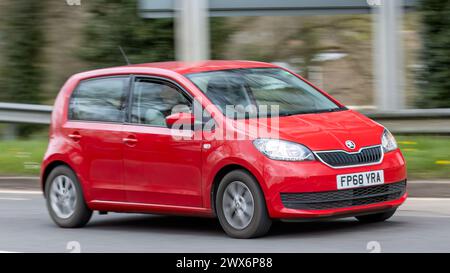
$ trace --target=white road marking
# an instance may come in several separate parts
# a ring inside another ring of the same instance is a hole
[[[401,215],[394,215],[394,217],[408,217],[425,218],[450,218],[450,216],[436,214],[430,215],[430,213],[426,214],[427,213],[422,213],[419,211],[402,211],[402,213],[406,213],[404,215],[400,214]]]
[[[42,192],[41,191],[31,190],[14,190],[0,189],[0,194],[42,194]]]
[[[21,198],[10,198],[0,197],[0,200],[15,201],[26,201],[31,199]]]
[[[39,177],[10,177],[2,176],[1,178],[0,176],[0,180],[39,180]]]
[[[442,198],[426,197],[408,197],[407,200],[414,201],[450,201],[450,198]]]
[[[450,198],[408,198],[404,204],[399,208],[399,211],[404,213],[411,214],[415,214],[416,216],[425,217],[429,216],[436,217],[450,217]]]
[[[407,184],[450,184],[450,181],[448,180],[432,180],[428,181],[420,180],[411,180],[413,181],[408,180]]]
[[[6,251],[0,250],[0,253],[20,253],[20,252]]]

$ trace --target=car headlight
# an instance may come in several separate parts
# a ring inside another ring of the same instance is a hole
[[[397,143],[393,135],[386,129],[385,129],[383,133],[381,141],[382,143],[382,147],[384,152],[388,152],[394,150],[398,148]]]
[[[253,141],[254,146],[262,153],[271,159],[277,160],[290,161],[310,161],[315,160],[313,153],[306,147],[300,144],[282,140],[272,139],[257,139]]]

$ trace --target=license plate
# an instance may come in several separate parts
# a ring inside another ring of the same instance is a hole
[[[380,171],[375,171],[355,173],[348,174],[342,175],[337,175],[336,179],[337,181],[337,189],[345,189],[361,187],[384,184],[384,174],[383,170],[378,170]]]

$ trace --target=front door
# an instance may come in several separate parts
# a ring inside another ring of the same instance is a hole
[[[192,111],[191,99],[178,87],[168,81],[143,77],[135,77],[131,93],[129,109],[130,113],[128,123],[124,125],[124,160],[126,193],[128,202],[179,206],[202,207],[201,180],[201,149],[202,141],[197,139],[192,130],[180,131],[174,136],[173,130],[167,127],[165,119],[168,115],[177,112],[187,112]]]

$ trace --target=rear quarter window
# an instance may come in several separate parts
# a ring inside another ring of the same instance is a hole
[[[72,120],[91,121],[108,122],[123,122],[125,117],[125,106],[128,88],[129,86],[129,77],[111,77],[109,78],[103,78],[87,80],[80,83],[74,91],[70,99],[69,108],[69,119]]]

